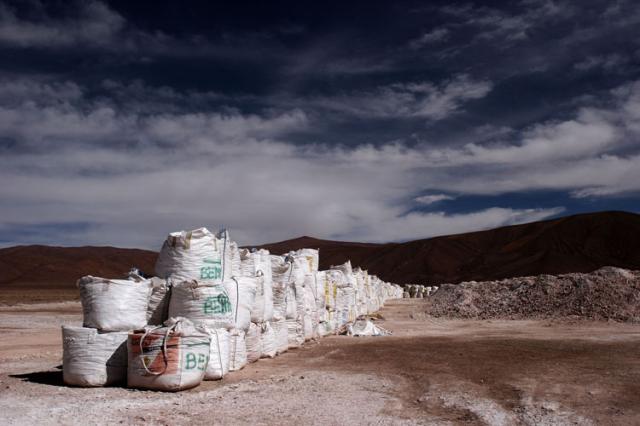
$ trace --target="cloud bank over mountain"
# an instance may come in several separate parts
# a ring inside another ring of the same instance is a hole
[[[362,21],[352,26],[332,2],[311,18],[295,6],[282,13],[273,7],[252,15],[228,5],[220,10],[191,6],[179,12],[169,5],[155,7],[114,2],[0,4],[0,215],[0,245],[40,243],[69,245],[100,244],[156,248],[167,231],[206,225],[230,227],[240,243],[264,243],[307,233],[321,238],[370,241],[397,241],[533,221],[562,214],[612,207],[636,211],[640,189],[640,44],[631,34],[640,22],[640,10],[624,1],[606,5],[528,0],[498,10],[468,3],[408,7],[356,4],[347,6],[363,13]]]

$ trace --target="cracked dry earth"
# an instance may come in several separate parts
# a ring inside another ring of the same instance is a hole
[[[380,325],[394,332],[394,336],[371,338],[329,337],[269,360],[262,360],[217,382],[205,382],[198,388],[176,394],[131,390],[119,387],[87,389],[66,387],[62,383],[60,325],[81,323],[80,307],[77,302],[54,303],[0,307],[0,424],[277,424],[377,424],[553,425],[562,424],[640,424],[640,325],[586,321],[443,320],[429,317],[423,298],[390,301],[381,311]]]

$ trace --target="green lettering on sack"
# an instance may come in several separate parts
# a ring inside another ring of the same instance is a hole
[[[222,272],[221,266],[217,265],[215,266],[204,266],[200,268],[200,279],[205,280],[216,280],[221,278]]]
[[[215,314],[223,314],[231,312],[232,310],[231,304],[227,295],[223,293],[216,296],[211,296],[204,300],[203,312],[208,315]]]
[[[203,354],[199,354],[198,357],[198,370],[204,371],[206,368],[208,361],[207,356]]]
[[[186,362],[185,369],[187,370],[191,370],[197,367],[196,357],[194,353],[189,352],[187,353],[186,354]]]

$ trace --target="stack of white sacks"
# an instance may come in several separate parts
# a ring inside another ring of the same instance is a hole
[[[78,281],[84,313],[83,327],[63,327],[64,356],[63,373],[65,383],[80,386],[103,386],[126,381],[129,387],[176,391],[196,386],[203,380],[216,380],[262,358],[272,358],[309,340],[336,333],[359,316],[377,311],[387,299],[402,297],[402,289],[357,268],[353,271],[350,262],[319,272],[319,250],[303,249],[282,256],[272,255],[266,250],[239,249],[226,230],[215,235],[203,227],[193,231],[171,233],[163,244],[155,269],[157,277],[146,279],[133,272],[127,281],[85,277]]]

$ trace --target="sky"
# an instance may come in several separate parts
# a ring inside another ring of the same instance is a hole
[[[613,210],[640,211],[640,5],[633,0],[443,2],[405,1],[242,2],[80,1],[0,0],[0,244],[100,245],[158,249],[168,232],[200,227],[229,228],[232,238],[243,244],[259,244],[307,235],[328,239],[377,242],[402,241],[491,228],[592,211]]]

